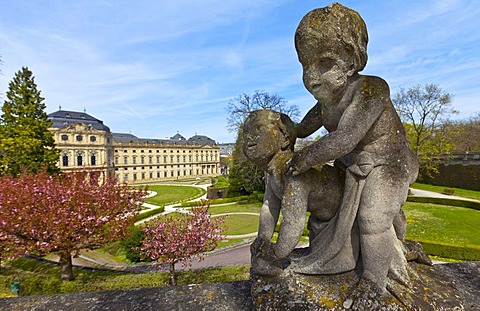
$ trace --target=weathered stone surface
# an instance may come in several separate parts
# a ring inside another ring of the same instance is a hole
[[[217,311],[248,310],[252,309],[250,290],[250,282],[236,282],[209,284],[154,288],[84,293],[43,296],[34,296],[4,299],[0,299],[0,310],[5,311],[22,310],[20,311],[32,310],[41,311],[46,310],[85,311],[99,311],[110,310],[114,311],[149,310],[182,310],[186,311],[209,310]]]
[[[104,310],[216,310],[319,310],[470,310],[479,310],[480,302],[480,262],[465,262],[456,264],[444,264],[431,267],[422,265],[410,264],[410,272],[419,276],[411,281],[410,290],[398,287],[402,290],[401,303],[393,296],[379,296],[368,289],[369,284],[363,284],[353,296],[349,295],[359,278],[353,272],[332,276],[306,276],[298,275],[294,278],[272,278],[253,276],[252,282],[248,281],[155,288],[43,296],[35,296],[4,299],[0,299],[0,311],[23,310],[67,310],[71,311]]]
[[[374,284],[363,281],[359,283],[359,279],[355,271],[334,275],[311,276],[295,274],[272,278],[252,275],[252,296],[255,310],[416,310],[480,310],[480,262],[467,262],[457,264],[445,264],[433,266],[420,265],[415,263],[409,264],[409,272],[412,277],[407,287],[397,284],[389,288],[390,292],[382,295],[375,291]]]

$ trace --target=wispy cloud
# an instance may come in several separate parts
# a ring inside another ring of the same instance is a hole
[[[225,108],[229,100],[240,94],[263,90],[284,97],[289,103],[298,105],[304,115],[315,102],[302,85],[300,68],[293,45],[293,34],[300,18],[312,8],[329,5],[329,1],[262,0],[254,1],[235,0],[229,1],[213,0],[197,1],[187,0],[169,1],[52,1],[11,1],[3,5],[0,14],[0,54],[1,60],[0,93],[5,93],[10,79],[23,65],[32,69],[50,113],[62,105],[63,109],[84,110],[103,120],[113,131],[128,132],[145,137],[166,137],[179,131],[186,137],[202,132],[221,142],[232,141],[235,135],[227,132]],[[373,3],[347,0],[343,3],[357,10],[366,20],[370,35],[369,60],[365,73],[382,76],[390,83],[393,93],[400,86],[407,87],[413,84],[437,83],[455,95],[456,108],[467,113],[478,111],[478,94],[480,42],[480,7],[472,0],[455,0],[411,2],[396,0]]]

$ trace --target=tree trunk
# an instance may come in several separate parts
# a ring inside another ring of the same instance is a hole
[[[175,263],[173,262],[169,264],[169,268],[170,276],[169,285],[175,286],[176,284],[177,286],[177,280],[175,270]]]
[[[59,252],[60,259],[59,261],[61,268],[61,281],[66,282],[74,280],[74,278],[72,266],[72,260],[71,253],[67,251],[66,251]]]

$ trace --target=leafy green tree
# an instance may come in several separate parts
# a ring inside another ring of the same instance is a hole
[[[31,172],[37,172],[45,168],[49,174],[58,172],[57,163],[59,155],[59,151],[55,148],[53,136],[47,129],[51,126],[51,122],[47,120],[46,107],[35,82],[33,74],[27,67],[24,67],[16,73],[14,78],[9,84],[9,89],[6,94],[6,99],[2,107],[2,114],[0,117],[0,174],[18,175],[24,171]]]
[[[408,139],[413,150],[417,155],[421,164],[426,166],[429,174],[437,171],[438,159],[444,154],[449,152],[452,148],[448,135],[446,135],[448,127],[448,117],[459,112],[451,108],[452,95],[445,91],[435,84],[427,84],[424,86],[417,85],[406,90],[402,88],[393,96],[392,101],[400,117],[404,123]]]
[[[284,113],[294,120],[298,119],[299,115],[299,108],[295,105],[288,105],[286,101],[281,97],[275,94],[271,95],[264,91],[255,91],[252,95],[246,94],[242,94],[236,97],[228,103],[227,110],[227,126],[229,131],[238,133],[233,154],[233,160],[229,172],[229,196],[249,194],[257,191],[264,192],[263,170],[258,167],[247,160],[242,151],[242,130],[244,121],[252,111],[269,109]]]
[[[452,124],[453,129],[458,133],[457,137],[453,141],[453,152],[460,153],[476,153],[480,152],[480,112],[475,115],[470,117],[469,119],[465,120],[458,121]]]
[[[232,165],[229,172],[229,183],[228,196],[235,196],[251,194],[255,192],[265,192],[264,177],[264,173],[262,169],[248,160],[243,153],[242,147],[243,141],[243,137],[242,133],[243,129],[243,124],[239,130],[233,153],[232,152],[233,158]]]

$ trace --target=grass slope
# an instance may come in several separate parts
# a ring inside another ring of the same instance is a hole
[[[62,293],[96,291],[153,287],[164,286],[168,284],[169,275],[168,272],[134,274],[126,273],[84,270],[75,268],[74,273],[76,277],[74,281],[63,283],[59,280],[60,270],[59,266],[29,259],[21,258],[10,262],[8,268],[3,268],[0,272],[0,298],[6,298],[14,296],[10,289],[11,282],[16,281],[21,281],[21,295],[54,294]],[[211,282],[246,280],[249,278],[249,267],[245,266],[231,267],[225,267],[213,268],[191,271],[187,270],[178,272],[178,284],[213,283]]]
[[[204,190],[200,188],[196,187],[183,186],[161,185],[149,185],[148,189],[157,193],[157,195],[146,199],[146,202],[152,204],[160,206],[177,202],[185,200],[193,199],[200,196],[204,194]]]
[[[463,260],[480,260],[480,211],[472,209],[434,204],[407,202],[403,208],[406,215],[408,224],[407,229],[407,239],[421,242],[424,246],[428,254],[448,258]]]

